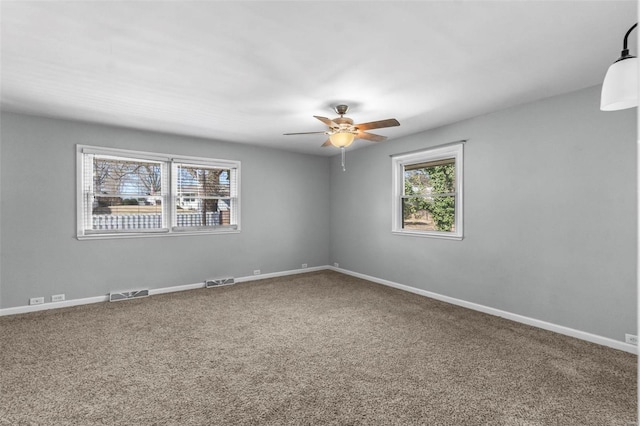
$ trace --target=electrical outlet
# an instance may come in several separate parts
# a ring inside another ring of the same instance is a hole
[[[307,263],[303,263],[301,266],[303,269],[308,267],[308,264]]]
[[[259,269],[255,270],[253,272],[254,275],[259,275],[261,274],[261,270]]]
[[[333,266],[337,268],[339,267],[339,263],[338,262],[334,262]]]
[[[638,338],[636,335],[626,334],[625,335],[625,341],[630,344],[637,345],[638,343]]]
[[[58,294],[56,295],[52,295],[51,298],[51,302],[60,302],[65,300],[65,294]]]
[[[35,298],[30,298],[29,303],[31,305],[35,305],[44,304],[44,297],[37,297]]]

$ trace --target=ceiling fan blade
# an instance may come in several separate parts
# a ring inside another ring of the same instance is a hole
[[[319,116],[313,116],[317,119],[321,121],[328,126],[332,128],[336,128],[340,126],[339,125],[328,118]]]
[[[292,133],[286,133],[282,135],[298,135],[315,134],[324,134],[327,132],[322,131],[320,132],[310,132]]]
[[[363,139],[375,142],[385,141],[388,137],[375,134],[360,131],[360,132],[357,133],[356,138]]]
[[[358,129],[361,130],[366,130],[373,129],[391,127],[398,126],[401,124],[395,119],[387,119],[383,120],[371,122],[353,125]]]
[[[321,146],[321,147],[325,147],[333,145],[332,144],[330,139],[326,139],[328,140],[324,142]]]

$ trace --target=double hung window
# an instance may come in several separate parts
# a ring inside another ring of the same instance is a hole
[[[206,229],[211,227],[230,226],[237,224],[237,195],[235,197],[237,176],[237,169],[232,168],[180,163],[174,162],[172,171],[174,176],[175,212],[176,221],[175,225],[177,229]]]
[[[463,235],[462,207],[463,143],[461,142],[430,149],[392,156],[394,188],[392,218],[393,216],[392,232],[400,234],[456,239],[462,239]]]
[[[118,236],[139,236],[231,232],[239,231],[239,186],[240,162],[169,155],[85,146],[79,145],[77,149],[78,165],[78,238],[102,238]]]

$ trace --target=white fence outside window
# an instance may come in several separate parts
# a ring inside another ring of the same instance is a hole
[[[162,228],[162,220],[160,212],[155,214],[138,214],[116,215],[92,215],[92,229],[97,230],[124,230],[147,229]],[[206,212],[206,224],[202,223],[202,213],[179,213],[175,216],[177,220],[176,227],[205,226],[215,226],[224,223],[228,223],[229,212]]]

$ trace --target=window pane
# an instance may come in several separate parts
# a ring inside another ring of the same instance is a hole
[[[94,192],[97,194],[118,194],[134,196],[157,195],[161,194],[162,175],[161,171],[162,167],[161,163],[147,162],[134,160],[106,158],[95,156],[93,160],[93,178]]]
[[[406,165],[404,171],[405,195],[419,195],[442,194],[448,194],[455,193],[456,184],[455,181],[455,164],[454,159],[449,159],[407,166]]]
[[[121,197],[97,195],[93,197],[93,204],[90,229],[97,230],[125,230],[158,229],[162,228],[162,203],[160,197]]]
[[[210,226],[231,225],[231,214],[232,199],[206,199],[194,197],[178,197],[176,204],[176,227],[197,227]]]
[[[231,203],[236,195],[235,182],[235,169],[230,169],[190,165],[186,164],[178,164],[176,169],[177,179],[177,190],[175,199],[176,219],[175,226],[180,228],[189,227],[212,227],[226,225],[236,225],[232,221],[232,210],[235,203]]]
[[[432,231],[455,232],[455,196],[431,196],[427,197],[402,197],[402,228],[410,230]]]
[[[230,169],[209,168],[194,166],[178,165],[177,170],[177,196],[182,197],[196,196],[205,197],[228,197],[231,195],[230,174]]]
[[[87,217],[86,229],[97,231],[125,231],[163,228],[162,206],[163,166],[160,162],[96,155],[90,156],[93,187],[88,200],[91,204],[86,207],[91,214]]]

